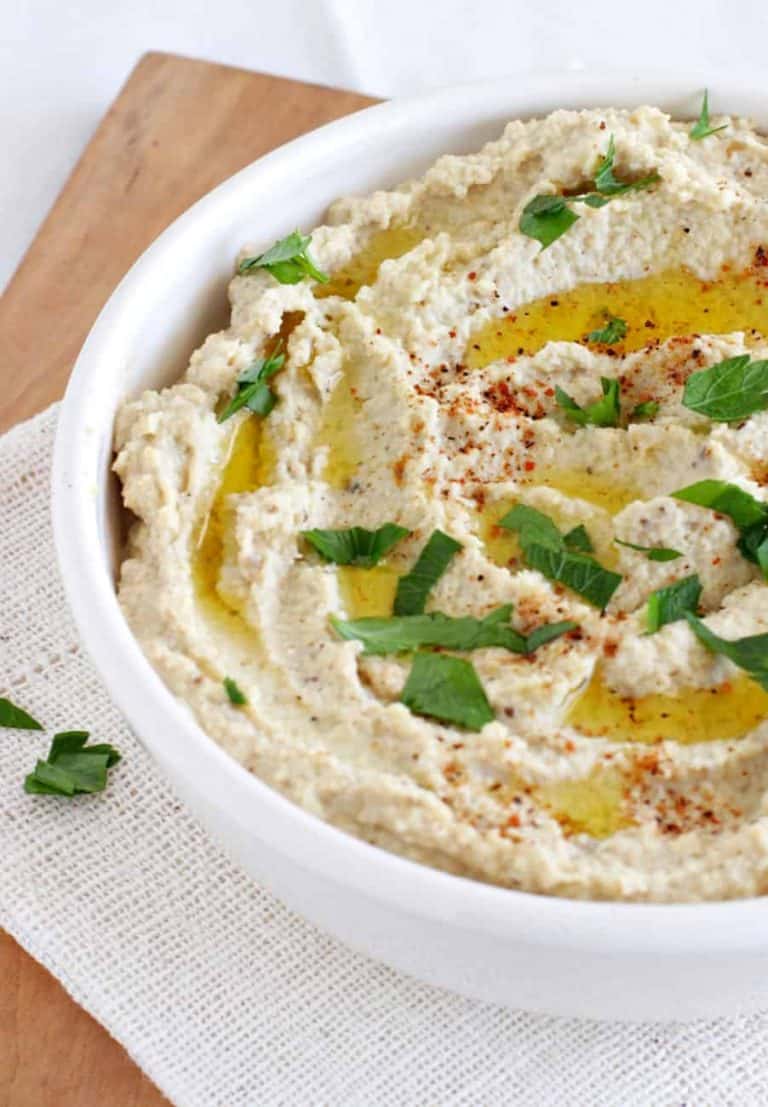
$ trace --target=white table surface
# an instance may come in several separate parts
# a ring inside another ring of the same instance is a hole
[[[764,82],[768,45],[768,5],[757,0],[655,0],[609,4],[604,0],[379,0],[137,0],[0,0],[3,30],[0,36],[0,288],[6,283],[101,116],[138,57],[147,50],[165,50],[385,96],[405,94],[446,83],[534,70],[654,68],[711,70],[714,91],[717,72],[753,70]]]

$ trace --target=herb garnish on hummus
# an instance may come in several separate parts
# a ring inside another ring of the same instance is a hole
[[[702,590],[701,582],[695,573],[653,592],[648,598],[647,613],[647,629],[649,634],[656,633],[661,627],[684,617],[686,612],[696,612]]]
[[[557,385],[555,392],[556,400],[559,406],[564,409],[570,419],[582,426],[615,427],[619,425],[621,411],[620,406],[620,387],[618,379],[601,378],[600,382],[603,394],[601,399],[583,407],[576,402],[568,393]]]
[[[647,418],[652,419],[658,413],[660,405],[655,401],[645,401],[636,405],[631,412],[631,419],[640,419]]]
[[[238,267],[238,273],[247,274],[259,269],[264,269],[277,279],[281,284],[295,284],[308,276],[321,283],[327,283],[329,279],[328,275],[318,269],[307,252],[311,241],[311,235],[304,236],[297,230],[277,242],[268,250],[262,254],[243,258]]]
[[[217,418],[220,423],[226,421],[243,408],[262,416],[268,415],[275,406],[277,398],[266,382],[282,368],[285,358],[278,342],[270,355],[259,359],[243,373],[236,380],[237,391],[233,397]]]
[[[731,662],[747,672],[752,679],[768,691],[768,633],[750,636],[735,640],[727,640],[717,635],[691,611],[686,611],[684,617],[695,634],[709,650],[727,657]]]
[[[594,547],[587,531],[583,524],[579,524],[563,535],[563,542],[566,548],[574,552],[590,553],[594,552]]]
[[[576,202],[582,202],[593,208],[602,207],[613,198],[632,191],[642,191],[659,182],[660,178],[658,172],[654,171],[634,181],[621,181],[614,174],[615,150],[615,139],[612,133],[605,153],[598,162],[594,174],[593,189],[583,192],[577,192],[564,196],[546,194],[534,196],[524,207],[518,227],[522,233],[539,241],[543,249],[550,245],[570,228],[580,217],[569,205]]]
[[[710,122],[708,99],[708,90],[705,89],[703,96],[702,104],[699,117],[689,132],[689,137],[694,141],[700,140],[727,128],[727,122],[715,127],[711,127]]]
[[[624,320],[606,311],[604,314],[604,324],[599,328],[593,330],[587,334],[586,339],[589,342],[598,343],[606,345],[614,344],[620,341],[626,336],[627,330],[627,324]]]
[[[480,731],[486,723],[493,721],[494,714],[472,664],[465,660],[447,654],[415,653],[410,673],[401,695],[401,701],[415,714],[428,716],[469,730]]]
[[[526,562],[530,567],[539,571],[548,579],[565,584],[591,603],[602,609],[606,606],[622,580],[621,575],[605,568],[595,559],[585,554],[569,550],[566,541],[550,518],[539,511],[526,505],[517,505],[500,520],[500,525],[517,532]]]
[[[562,235],[578,220],[579,216],[571,210],[564,198],[558,195],[545,194],[533,197],[526,205],[522,212],[519,224],[520,231],[525,235],[539,241],[543,249],[550,245]]]
[[[686,381],[682,402],[686,407],[715,421],[729,422],[743,419],[756,412],[768,408],[768,359],[751,361],[749,354],[745,354],[724,360],[718,364],[691,374]]]
[[[225,677],[223,683],[229,700],[233,706],[243,706],[247,704],[247,698],[238,685],[235,680],[229,677]]]
[[[716,480],[704,480],[672,493],[675,498],[700,506],[729,517],[739,532],[738,549],[744,557],[760,566],[764,576],[768,579],[768,504],[756,499],[742,488],[729,482]]]
[[[366,568],[374,567],[398,542],[411,533],[408,529],[393,523],[388,522],[374,530],[358,527],[334,530],[318,528],[302,532],[304,538],[327,560],[339,565],[351,565]]]
[[[681,552],[670,548],[649,546],[628,542],[615,538],[614,541],[616,544],[636,551],[645,553],[650,561],[664,562],[678,559],[684,555]]]
[[[515,653],[529,655],[538,648],[576,627],[576,622],[567,621],[541,626],[524,636],[510,625],[513,605],[509,604],[496,609],[481,619],[469,616],[452,617],[439,612],[409,616],[371,617],[348,621],[332,618],[331,622],[342,638],[361,640],[367,654],[385,654],[407,652],[425,647],[436,647],[465,651],[487,648],[503,648]]]
[[[424,611],[428,594],[443,574],[454,556],[461,548],[461,543],[437,529],[431,535],[411,570],[398,581],[393,610],[395,615],[416,615]]]
[[[670,493],[674,498],[707,508],[730,517],[736,527],[742,530],[760,523],[768,517],[768,504],[758,500],[748,492],[737,485],[723,480],[706,479]]]

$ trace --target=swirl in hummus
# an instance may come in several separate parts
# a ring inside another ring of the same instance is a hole
[[[730,513],[673,494],[712,479],[766,502],[768,410],[723,420],[683,402],[690,376],[744,354],[751,365],[768,355],[768,144],[744,119],[696,141],[684,124],[651,107],[632,111],[559,111],[541,120],[509,123],[502,137],[471,156],[442,156],[419,182],[335,203],[309,245],[314,272],[286,284],[266,267],[247,267],[230,283],[231,325],[204,341],[179,384],[123,404],[117,423],[115,468],[135,517],[118,584],[123,611],[151,662],[212,738],[262,779],[322,818],[370,842],[441,869],[513,888],[565,896],[659,901],[719,899],[763,893],[768,887],[768,696],[756,674],[703,642],[706,629],[731,642],[768,632],[768,589],[758,556],[745,556],[744,530]],[[447,651],[472,665],[492,715],[478,730],[413,712],[401,699],[414,651],[376,655],[338,633],[332,621],[391,616],[395,591],[437,529],[461,545],[428,592],[425,611],[479,618],[512,604],[511,626],[524,635],[547,623],[573,624],[529,654],[495,646]],[[564,535],[583,527],[591,559],[617,580],[605,608],[540,568],[517,530],[499,524],[519,505],[538,510]],[[339,565],[322,557],[303,532],[381,527],[389,522],[407,531],[375,566]],[[285,356],[268,382],[276,401],[266,415],[244,408],[221,420],[243,374],[279,348]],[[687,608],[649,633],[649,596],[693,576],[701,586]],[[545,207],[578,216],[549,243],[521,229],[531,199],[563,197]],[[620,408],[582,418],[611,388]],[[610,139],[616,161],[603,176]]]

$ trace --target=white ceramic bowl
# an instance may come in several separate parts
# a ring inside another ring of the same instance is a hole
[[[697,905],[649,905],[579,902],[509,891],[441,873],[365,844],[307,814],[251,775],[212,742],[150,667],[132,636],[115,601],[114,566],[120,538],[116,488],[109,474],[114,414],[122,399],[178,378],[195,344],[226,319],[225,288],[237,249],[246,241],[268,244],[296,226],[310,230],[336,196],[391,185],[426,168],[440,152],[469,152],[500,133],[505,121],[566,107],[658,105],[680,116],[695,116],[704,82],[700,74],[678,78],[572,74],[471,85],[367,109],[288,144],[248,167],[208,195],[166,230],[132,268],[102,311],[77,361],[61,412],[54,460],[53,505],[59,561],[70,603],[84,641],[113,698],[187,804],[239,864],[295,910],[355,948],[430,983],[507,1006],[603,1018],[663,1020],[729,1014],[768,1007],[768,899]],[[758,85],[717,78],[709,84],[712,109],[751,115],[768,130],[768,111]]]

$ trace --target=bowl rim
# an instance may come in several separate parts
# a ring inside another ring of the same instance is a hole
[[[688,956],[768,949],[768,897],[697,903],[647,903],[581,900],[518,891],[458,876],[407,859],[358,839],[313,815],[265,784],[215,743],[165,685],[145,657],[123,617],[106,565],[95,573],[82,573],[100,544],[92,483],[106,461],[99,446],[99,412],[89,404],[89,388],[102,364],[118,355],[121,340],[141,323],[142,286],[150,286],[169,256],[257,179],[276,181],[300,161],[329,163],[374,128],[380,140],[395,139],[405,120],[421,119],[426,128],[432,113],[454,112],[469,123],[481,113],[508,107],[508,118],[531,117],[559,107],[630,106],[700,98],[705,83],[699,71],[670,76],[646,71],[642,73],[550,73],[457,85],[365,108],[299,137],[256,160],[212,190],[169,225],[132,266],[103,307],[77,358],[59,414],[53,458],[52,507],[56,550],[67,599],[84,644],[112,698],[152,755],[162,745],[164,762],[171,756],[191,783],[205,779],[208,802],[224,809],[251,835],[304,867],[382,904],[388,903],[415,916],[534,945],[598,952]],[[718,105],[740,103],[739,111],[768,124],[768,113],[761,107],[759,81],[722,76],[711,82]]]

